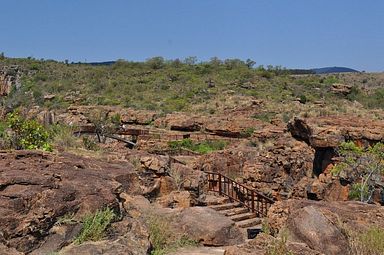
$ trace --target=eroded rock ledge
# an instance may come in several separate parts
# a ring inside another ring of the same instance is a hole
[[[383,141],[384,139],[384,121],[380,120],[368,120],[362,117],[350,116],[328,116],[330,117],[312,118],[296,118],[288,124],[288,128],[292,135],[296,138],[303,140],[315,148],[337,147],[342,142],[351,140],[360,143],[369,143]]]

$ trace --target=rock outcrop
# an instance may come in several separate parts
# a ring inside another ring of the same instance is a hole
[[[333,85],[332,83],[331,92],[332,92],[336,94],[347,95],[351,93],[352,89],[353,86],[345,84],[338,83],[334,83]]]
[[[338,146],[341,142],[348,141],[353,141],[364,144],[368,144],[374,142],[384,141],[384,121],[380,120],[368,120],[363,118],[351,116],[328,116],[330,117],[306,118],[296,118],[288,124],[288,129],[294,137],[306,142],[315,148],[333,148]]]
[[[265,142],[257,142],[252,146],[247,146],[231,148],[222,152],[216,152],[203,156],[196,161],[196,169],[201,169],[205,171],[219,172],[257,190],[278,200],[296,197],[306,197],[306,190],[308,185],[313,181],[312,174],[313,149],[305,143],[295,140],[286,133],[276,139]]]
[[[20,86],[20,80],[21,74],[20,67],[18,66],[6,66],[1,68],[0,73],[0,96],[7,96],[11,92],[12,86],[16,86],[18,89]]]
[[[136,110],[129,108],[123,108],[115,106],[83,106],[73,105],[68,108],[66,112],[61,112],[57,114],[57,122],[64,123],[70,125],[80,126],[89,124],[89,117],[92,112],[99,111],[106,113],[110,116],[116,115],[120,116],[121,123],[126,124],[147,125],[156,119],[157,113],[153,111],[140,110]]]
[[[155,126],[159,128],[165,127],[171,129],[169,130],[187,131],[192,132],[201,130],[204,121],[203,117],[194,116],[190,116],[183,113],[171,113],[173,114],[168,114],[164,117],[156,119],[154,123]]]
[[[306,200],[285,200],[274,204],[270,209],[268,213],[268,222],[272,233],[276,234],[283,229],[288,229],[288,239],[291,241],[304,243],[314,250],[327,254],[349,254],[349,244],[347,238],[344,233],[347,231],[362,232],[373,226],[377,227],[384,228],[384,208],[380,206],[366,204],[364,203],[350,201],[346,202],[321,202]]]
[[[58,155],[34,151],[19,151],[15,152],[0,152],[0,216],[0,223],[1,227],[0,236],[0,243],[23,252],[30,252],[43,244],[58,218],[68,214],[73,214],[74,219],[79,220],[86,214],[94,212],[99,209],[107,206],[119,213],[121,205],[119,193],[126,192],[132,194],[141,194],[142,190],[139,179],[133,168],[128,162],[111,164],[103,161],[67,154]]]

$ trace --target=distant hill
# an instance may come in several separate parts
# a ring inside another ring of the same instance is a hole
[[[319,74],[336,73],[353,72],[360,72],[358,71],[350,68],[342,67],[325,67],[323,68],[317,68],[311,69],[315,74]]]
[[[325,67],[323,68],[303,69],[288,69],[291,74],[324,74],[333,73],[356,72],[360,72],[358,71],[350,68],[342,67]],[[112,65],[116,63],[116,61],[105,61],[103,62],[89,62],[84,64],[86,64],[94,66],[107,66]]]

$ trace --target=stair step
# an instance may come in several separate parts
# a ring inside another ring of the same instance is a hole
[[[236,207],[239,207],[240,205],[240,203],[236,203],[237,202],[233,203],[229,203],[217,205],[212,205],[208,207],[211,208],[217,211],[228,210],[228,209],[232,209]]]
[[[229,209],[226,210],[222,210],[218,212],[226,216],[232,216],[245,213],[249,212],[250,211],[246,208],[242,207],[238,207]]]
[[[256,216],[256,214],[254,213],[246,212],[248,213],[244,213],[231,216],[229,218],[236,222],[241,221],[248,219],[255,218]]]
[[[235,223],[237,227],[244,228],[258,227],[261,228],[261,225],[260,225],[262,221],[261,218],[249,218],[244,220],[238,221]]]

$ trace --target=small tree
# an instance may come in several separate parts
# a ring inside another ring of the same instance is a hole
[[[251,59],[247,59],[246,62],[247,67],[251,69],[252,67],[253,69],[253,66],[257,63]]]
[[[337,150],[338,155],[343,157],[343,160],[334,166],[332,173],[339,176],[341,178],[348,180],[352,183],[352,188],[350,193],[350,197],[357,198],[362,202],[368,202],[371,200],[375,187],[380,181],[384,172],[384,143],[378,143],[373,146],[369,146],[368,148],[362,148],[357,146],[352,142],[345,142],[340,145]]]
[[[120,124],[120,115],[117,114],[115,115],[110,116],[109,111],[95,110],[94,110],[87,116],[89,121],[93,124],[95,128],[95,132],[97,136],[98,140],[99,143],[103,143],[106,141],[107,135],[113,134],[119,126]]]

